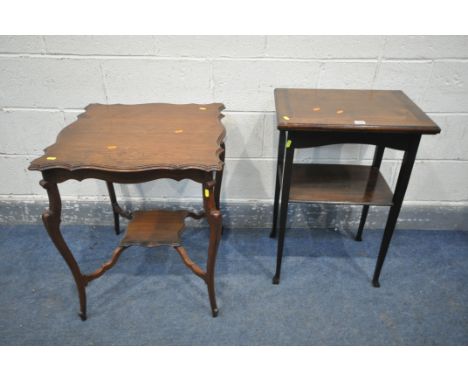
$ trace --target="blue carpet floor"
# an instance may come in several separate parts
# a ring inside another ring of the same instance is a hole
[[[88,288],[88,321],[82,322],[78,316],[78,296],[69,270],[51,242],[42,226],[0,226],[0,345],[468,345],[468,232],[396,230],[383,271],[380,290],[373,288],[370,282],[382,234],[380,230],[365,230],[363,242],[355,242],[347,232],[328,230],[288,230],[281,283],[278,287],[271,284],[275,263],[276,241],[269,238],[267,229],[225,230],[218,256],[216,279],[219,315],[216,319],[211,317],[205,284],[184,266],[176,252],[170,248],[129,248],[122,256],[117,265],[101,278],[92,282]],[[118,240],[110,227],[64,226],[64,235],[83,270],[88,273],[107,261]],[[208,230],[191,228],[184,232],[185,245],[194,261],[204,264]]]

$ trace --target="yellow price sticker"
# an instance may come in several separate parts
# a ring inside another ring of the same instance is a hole
[[[292,141],[290,140],[288,140],[286,146],[286,148],[290,148],[291,144],[292,144]]]
[[[205,189],[204,192],[205,197],[208,198],[210,195],[209,189]]]

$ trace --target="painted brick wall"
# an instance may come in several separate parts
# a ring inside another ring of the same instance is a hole
[[[227,129],[227,162],[222,198],[231,201],[269,201],[273,198],[277,132],[275,126],[273,92],[274,87],[353,88],[402,89],[442,127],[442,134],[432,137],[423,137],[416,165],[406,199],[408,203],[435,205],[468,206],[468,37],[450,36],[293,36],[0,36],[0,200],[28,201],[46,198],[44,190],[39,187],[40,174],[26,170],[30,160],[41,153],[43,148],[52,143],[61,128],[74,120],[88,103],[194,102],[198,103],[223,102],[226,106],[224,123]],[[142,185],[117,187],[121,198],[169,199],[177,194],[188,200],[199,197],[201,187],[190,182],[161,181]],[[371,163],[372,149],[364,146],[346,145],[301,151],[296,159],[306,161]],[[102,182],[87,180],[83,182],[71,181],[60,187],[65,200],[100,200],[106,198],[106,189]],[[383,165],[383,173],[391,184],[395,183],[401,154],[387,149]]]

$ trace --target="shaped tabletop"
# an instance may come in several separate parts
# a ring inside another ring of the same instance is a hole
[[[92,169],[118,172],[167,169],[171,170],[196,169],[207,171],[222,170],[223,164],[219,156],[223,150],[221,144],[225,135],[225,130],[220,120],[223,116],[220,112],[224,109],[224,105],[217,103],[204,105],[192,104],[181,105],[167,104],[114,105],[91,104],[85,108],[85,112],[78,116],[77,120],[60,132],[55,143],[45,149],[45,154],[32,162],[29,169],[42,171],[52,169],[65,169],[69,170]]]
[[[440,132],[440,128],[413,102],[401,91],[389,90],[343,90],[321,89],[275,89],[275,95],[278,129],[309,131],[356,131],[409,133],[436,134]]]

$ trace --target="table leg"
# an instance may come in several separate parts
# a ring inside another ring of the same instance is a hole
[[[271,239],[272,238],[276,237],[276,232],[278,216],[279,198],[281,191],[281,186],[282,180],[280,176],[280,172],[282,175],[282,170],[284,162],[284,151],[286,132],[284,131],[280,131],[279,141],[278,148],[277,165],[276,172],[276,180],[274,201],[273,212],[273,220],[272,229],[270,235]]]
[[[216,209],[220,211],[220,195],[222,183],[224,167],[224,165],[222,170],[216,172],[215,179],[216,183],[214,192],[215,202]],[[221,161],[224,163],[225,157],[225,146],[224,142],[220,144],[223,150],[223,151],[220,156]],[[224,226],[222,226],[221,232],[221,236],[223,234],[224,230]]]
[[[115,191],[114,187],[112,182],[106,181],[107,186],[109,195],[110,198],[113,211],[114,219],[114,223],[115,233],[118,235],[120,233],[119,214],[117,211],[118,204],[117,203]]]
[[[53,182],[42,180],[40,184],[47,192],[49,200],[49,207],[42,215],[42,219],[46,229],[52,241],[66,262],[74,278],[78,290],[80,305],[80,316],[83,321],[87,319],[86,312],[86,289],[85,291],[86,282],[76,261],[66,243],[60,231],[61,215],[61,199],[57,184]]]
[[[362,234],[365,224],[369,209],[369,205],[364,205],[363,208],[362,212],[359,226],[358,231],[355,238],[356,241],[362,241]],[[385,147],[386,146],[376,146],[373,160],[372,167],[379,169],[383,158]]]
[[[203,201],[205,213],[210,227],[210,238],[208,252],[208,256],[206,268],[206,281],[213,318],[218,315],[218,309],[216,301],[214,277],[215,275],[215,267],[217,252],[221,236],[222,224],[222,216],[220,212],[216,207],[215,192],[215,183],[213,182],[203,183]]]
[[[404,155],[399,174],[393,198],[393,204],[390,209],[377,261],[372,281],[373,287],[380,287],[379,278],[386,255],[394,230],[407,188],[416,156],[420,139],[420,135],[411,138],[410,144]]]
[[[285,231],[286,227],[289,198],[291,178],[292,169],[294,154],[294,145],[292,140],[288,140],[283,171],[283,178],[282,183],[280,212],[279,223],[279,231],[277,251],[277,257],[276,272],[273,278],[273,284],[279,284],[280,279],[281,267],[283,252]]]
[[[220,194],[223,176],[223,174],[224,166],[222,170],[216,172],[216,176],[215,181],[216,179],[216,184],[214,193],[216,206],[216,209],[220,210]],[[223,151],[220,156],[220,160],[224,163],[225,157],[225,145],[223,142],[221,145]]]

